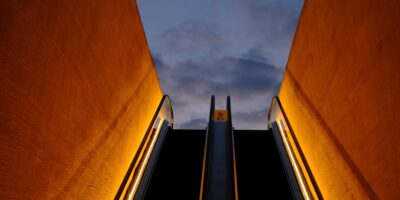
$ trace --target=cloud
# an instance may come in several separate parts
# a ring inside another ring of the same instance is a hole
[[[260,62],[267,63],[269,62],[267,58],[264,56],[263,52],[259,49],[254,47],[254,48],[249,49],[248,51],[242,54],[243,57],[249,59]]]
[[[195,118],[197,119],[192,119],[182,124],[181,127],[183,127],[193,129],[204,129],[206,128],[208,124],[208,120],[207,120],[204,118]]]
[[[175,27],[172,27],[166,30],[158,36],[159,43],[157,47],[157,52],[162,52],[163,55],[167,57],[169,62],[173,62],[180,61],[188,59],[207,59],[216,55],[218,56],[221,51],[225,48],[229,46],[228,42],[222,37],[221,32],[221,27],[216,24],[211,23],[199,20],[192,21],[185,21],[181,23]]]
[[[257,0],[250,0],[248,1],[238,1],[234,4],[235,6],[236,12],[240,13],[241,18],[243,18],[238,26],[242,28],[236,32],[241,32],[242,38],[247,38],[246,42],[250,44],[248,49],[256,49],[264,55],[268,55],[271,63],[278,67],[284,69],[292,41],[294,33],[296,29],[303,1],[299,0],[277,0],[273,1]]]
[[[267,125],[268,115],[268,111],[267,106],[269,106],[270,105],[266,104],[264,106],[259,108],[259,110],[240,112],[233,112],[232,116],[233,124],[237,127],[242,129],[244,129],[240,127],[246,127],[246,129],[266,129]]]
[[[184,10],[179,12],[182,2],[175,0],[168,1],[154,0],[151,4],[167,4],[174,11],[162,10],[168,14],[168,19],[179,20],[172,23],[163,18],[153,17],[159,25],[154,27],[167,27],[163,29],[159,29],[157,34],[147,34],[153,37],[148,39],[154,59],[163,92],[170,95],[175,116],[175,128],[203,128],[208,120],[211,95],[216,95],[216,108],[224,109],[227,94],[231,96],[234,127],[242,129],[266,129],[267,109],[273,96],[277,94],[290,48],[294,32],[296,28],[302,1],[283,0],[269,1],[259,0],[241,1],[195,2],[185,2]],[[141,10],[142,17],[146,29],[146,17]],[[187,16],[181,13],[186,12]]]
[[[266,108],[273,94],[277,92],[280,82],[280,76],[283,72],[270,64],[246,58],[228,57],[222,57],[211,61],[195,62],[189,60],[178,64],[174,68],[167,65],[160,57],[156,57],[155,62],[160,78],[161,84],[165,93],[170,95],[175,112],[179,120],[177,120],[177,127],[186,128],[193,124],[192,119],[201,119],[205,121],[208,117],[210,96],[214,94],[217,95],[217,100],[223,100],[220,106],[225,106],[225,99],[229,94],[232,98],[232,102],[233,116],[240,115],[237,119],[246,119],[241,117],[245,111],[253,111],[262,108]],[[260,103],[253,103],[257,101]],[[178,115],[182,116],[181,119]]]
[[[210,61],[199,62],[187,61],[179,63],[173,67],[170,66],[157,57],[155,63],[160,76],[161,83],[165,87],[165,91],[173,92],[190,93],[193,95],[199,94],[200,95],[216,93],[226,93],[249,96],[255,93],[267,90],[275,89],[279,84],[282,71],[269,64],[246,58],[224,57]]]

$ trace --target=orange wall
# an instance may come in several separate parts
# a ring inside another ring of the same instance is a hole
[[[114,197],[139,144],[162,97],[156,73],[149,51],[135,1],[107,0],[68,0],[46,1],[39,0],[19,1],[2,0],[0,4],[0,169],[0,199],[110,199]]]
[[[392,0],[379,1],[367,0],[350,1],[342,0],[307,0],[304,6],[279,95],[286,112],[322,193],[325,199],[377,199],[399,199],[400,173],[400,123],[399,119],[400,105],[400,1]]]

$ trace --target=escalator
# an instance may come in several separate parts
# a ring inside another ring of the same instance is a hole
[[[187,199],[227,200],[240,199],[324,199],[318,195],[303,182],[300,189],[299,180],[303,181],[304,174],[298,174],[299,170],[294,171],[292,167],[296,167],[300,160],[293,160],[292,150],[294,146],[289,146],[288,139],[292,139],[286,130],[282,129],[282,120],[271,123],[268,130],[235,130],[232,123],[230,98],[228,96],[226,109],[220,110],[215,110],[215,100],[213,96],[211,100],[209,122],[207,128],[203,130],[173,129],[172,124],[173,120],[172,109],[163,109],[166,111],[170,110],[171,114],[164,117],[157,116],[154,121],[159,122],[150,129],[153,135],[146,140],[148,144],[154,144],[149,148],[144,146],[141,153],[142,159],[135,162],[143,165],[132,163],[132,170],[125,180],[132,180],[122,185],[115,199]],[[170,105],[169,101],[163,105]],[[277,114],[279,110],[271,113]],[[304,191],[308,192],[304,196]],[[162,106],[159,110],[163,110]]]
[[[203,153],[205,137],[205,130],[181,130],[170,130],[167,135],[152,176],[151,181],[146,192],[146,199],[199,199],[200,188],[202,169]],[[242,130],[234,130],[238,189],[239,199],[265,199],[277,197],[280,199],[292,199],[292,196],[271,130],[266,131]],[[226,183],[221,185],[226,186]]]
[[[200,192],[200,188],[202,168],[203,153],[205,137],[205,130],[174,130],[170,129],[164,142],[162,150],[157,161],[157,164],[152,175],[150,183],[146,192],[145,199],[151,200],[152,199],[197,199]]]
[[[235,138],[235,147],[238,182],[239,199],[286,199],[292,199],[292,195],[286,177],[271,130],[263,131],[265,130],[234,130]]]

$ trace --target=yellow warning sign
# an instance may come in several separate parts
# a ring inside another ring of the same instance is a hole
[[[226,122],[228,119],[227,111],[225,110],[214,110],[214,121],[221,121]]]

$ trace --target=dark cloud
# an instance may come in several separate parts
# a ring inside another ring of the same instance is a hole
[[[175,120],[175,128],[204,128],[208,122],[210,95],[216,95],[217,107],[221,109],[225,108],[226,95],[230,95],[232,102],[232,113],[235,127],[242,129],[266,129],[267,110],[273,95],[277,94],[288,55],[294,32],[296,28],[302,1],[281,0],[269,1],[262,0],[203,2],[184,2],[185,6],[180,6],[184,1],[172,0],[167,2],[159,0],[143,1],[142,4],[161,4],[168,8],[174,8],[164,18],[152,17],[158,26],[152,25],[153,29],[157,29],[158,33],[148,34],[153,38],[148,38],[163,92],[171,97]],[[175,15],[177,22],[171,23],[165,19]],[[143,17],[146,30],[146,17]],[[182,16],[182,12],[188,13]],[[161,10],[166,13],[166,9]]]
[[[156,66],[159,73],[162,85],[166,86],[164,90],[173,92],[174,91],[188,93],[188,92],[201,94],[205,93],[209,94],[222,92],[234,94],[249,95],[252,93],[260,92],[267,90],[275,89],[279,84],[282,71],[269,64],[245,58],[223,57],[212,61],[199,62],[187,61],[178,64],[174,67],[170,67],[159,58],[156,58]]]
[[[243,125],[247,126],[247,129],[256,129],[261,125],[267,126],[268,115],[268,111],[267,106],[269,102],[267,103],[266,101],[265,107],[258,110],[243,112],[233,112],[232,115],[233,124],[237,125],[237,127],[242,127]]]
[[[268,60],[260,49],[256,48],[252,48],[250,49],[246,52],[242,54],[243,57],[249,59],[260,62],[264,63],[268,63],[269,62]]]
[[[178,127],[190,128],[188,126],[192,124],[192,117],[206,121],[208,114],[208,107],[210,96],[215,94],[223,100],[229,95],[232,96],[232,101],[238,105],[249,103],[250,106],[243,106],[251,110],[259,109],[257,104],[251,103],[256,99],[261,102],[267,104],[273,94],[278,90],[280,81],[281,70],[269,64],[245,58],[223,57],[212,61],[200,62],[187,61],[179,64],[172,68],[167,65],[160,58],[156,58],[156,66],[160,75],[161,84],[165,93],[170,95],[172,101],[172,105],[179,110],[184,107],[184,111],[196,109],[203,109],[198,112],[202,115],[187,116],[191,123],[186,120],[180,126],[178,121]],[[242,119],[243,112],[234,112],[234,116],[238,115],[237,119]],[[196,106],[200,101],[204,102],[202,107]],[[239,111],[241,111],[241,107],[237,107]],[[252,116],[259,116],[258,114]]]
[[[208,122],[209,121],[204,118],[198,118],[196,119],[192,119],[180,125],[181,128],[200,129],[205,129],[207,126]]]

